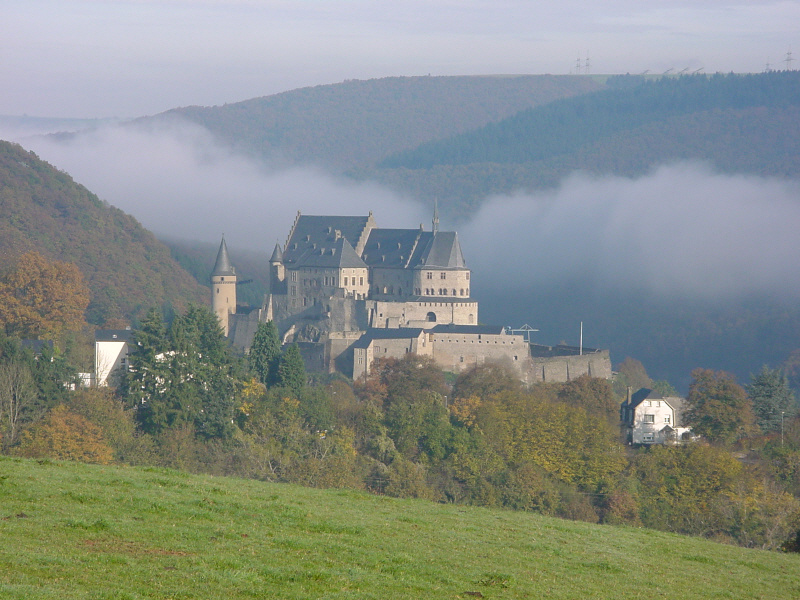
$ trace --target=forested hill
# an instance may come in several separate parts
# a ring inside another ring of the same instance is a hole
[[[507,117],[529,107],[542,105],[554,100],[602,89],[603,85],[588,77],[538,75],[507,76],[396,77],[367,80],[349,80],[338,84],[309,87],[217,107],[193,107],[179,108],[139,121],[148,123],[176,115],[203,125],[222,141],[251,154],[296,163],[315,164],[338,171],[371,166],[393,153],[415,147],[425,142],[464,132]]]
[[[16,144],[0,141],[0,256],[4,265],[23,253],[34,250],[54,259],[75,263],[81,271],[91,291],[91,300],[87,314],[89,323],[101,326],[109,322],[119,326],[118,320],[130,321],[151,306],[160,305],[184,306],[189,302],[207,302],[208,290],[202,287],[172,259],[169,250],[132,217],[105,203],[70,177]]]
[[[605,90],[526,109],[502,121],[390,156],[381,163],[382,169],[371,175],[408,189],[427,188],[430,194],[476,205],[485,195],[554,185],[574,170],[629,176],[641,175],[656,165],[677,160],[697,159],[709,162],[721,171],[790,177],[800,176],[800,71],[786,71],[761,74],[665,77],[653,80],[638,76],[616,76],[609,78]],[[471,183],[465,186],[464,179],[468,172]]]

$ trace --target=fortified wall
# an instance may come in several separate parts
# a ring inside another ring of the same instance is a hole
[[[410,352],[431,357],[444,371],[457,372],[486,363],[506,364],[527,383],[567,381],[582,375],[611,378],[609,351],[561,346],[550,347],[531,344],[523,336],[498,326],[479,325],[478,302],[470,296],[471,273],[462,254],[457,233],[438,231],[438,217],[435,213],[431,229],[380,229],[373,217],[309,216],[298,213],[283,248],[277,243],[270,260],[270,291],[260,309],[237,308],[234,313],[236,278],[223,240],[212,277],[214,308],[233,343],[247,351],[260,322],[273,321],[284,344],[297,343],[310,371],[339,371],[356,379],[367,376],[377,359],[402,357]]]

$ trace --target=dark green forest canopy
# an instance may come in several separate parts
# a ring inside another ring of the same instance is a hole
[[[181,307],[191,302],[206,302],[208,292],[173,260],[168,249],[132,217],[107,204],[71,178],[18,145],[0,140],[0,256],[7,262],[28,251],[35,250],[49,257],[76,264],[82,273],[91,291],[91,300],[87,313],[88,322],[97,325],[123,320],[129,322],[142,315],[143,308],[156,304]]]
[[[238,149],[260,157],[302,164],[318,164],[336,171],[369,167],[392,153],[413,148],[427,141],[447,137],[558,99],[601,89],[603,85],[590,77],[539,75],[511,76],[399,77],[365,80],[349,80],[339,84],[315,86],[216,107],[184,107],[141,121],[145,123],[178,116],[204,126],[220,140]]]
[[[431,143],[386,159],[380,165],[385,167],[430,168],[437,165],[460,165],[476,163],[523,163],[547,159],[555,155],[565,154],[623,131],[632,131],[650,123],[660,123],[681,116],[699,113],[730,112],[737,114],[758,107],[783,111],[800,106],[800,72],[774,72],[754,75],[697,75],[647,80],[634,76],[619,76],[608,79],[608,89],[523,110],[516,115],[473,131]]]

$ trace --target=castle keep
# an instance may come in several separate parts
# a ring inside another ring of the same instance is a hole
[[[512,334],[501,327],[478,325],[478,302],[470,296],[470,273],[463,256],[456,232],[438,230],[438,217],[435,212],[431,229],[379,229],[371,212],[368,216],[311,216],[298,213],[283,249],[277,243],[270,259],[270,289],[261,308],[251,309],[235,306],[236,275],[223,238],[212,275],[212,306],[229,338],[238,347],[249,348],[259,322],[273,320],[284,343],[298,343],[310,370],[339,371],[354,378],[367,376],[374,360],[385,357],[398,357],[410,352],[430,356],[445,370],[456,372],[483,362],[506,362],[526,381],[565,381],[585,373],[600,377],[611,377],[609,352],[560,346],[553,348],[530,344],[522,335]]]

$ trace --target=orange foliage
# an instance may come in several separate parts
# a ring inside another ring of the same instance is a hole
[[[21,456],[33,458],[50,458],[60,460],[70,460],[98,464],[108,464],[112,461],[113,453],[106,441],[101,429],[83,417],[72,412],[64,405],[59,405],[50,411],[43,421],[22,434],[20,444],[15,453]]]
[[[0,321],[5,327],[7,333],[30,338],[53,338],[65,331],[77,331],[85,324],[84,313],[89,303],[89,291],[78,268],[72,263],[50,260],[37,252],[28,252],[20,257],[16,265],[0,277]]]

